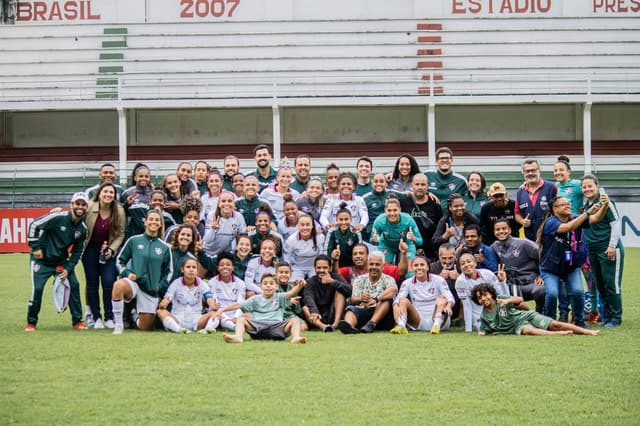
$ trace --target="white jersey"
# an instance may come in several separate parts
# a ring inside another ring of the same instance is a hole
[[[275,274],[275,259],[271,266],[264,265],[260,256],[256,256],[249,261],[245,272],[244,283],[245,281],[246,290],[255,292],[257,294],[262,294],[262,291],[260,287],[260,280],[263,274],[270,273]]]
[[[353,194],[349,200],[344,200],[340,198],[326,202],[321,213],[320,222],[324,227],[336,223],[336,217],[342,203],[346,203],[345,208],[351,212],[352,218],[352,225],[362,225],[364,228],[368,224],[369,218],[366,204],[362,197]]]
[[[201,196],[203,207],[200,213],[200,220],[205,224],[205,229],[209,229],[215,215],[218,203],[219,196],[212,196],[208,190],[204,195]]]
[[[246,224],[243,216],[237,212],[233,212],[230,218],[219,217],[218,228],[214,229],[210,226],[206,229],[203,241],[203,250],[210,256],[214,256],[223,251],[232,251],[235,241],[235,239],[238,234],[246,232]]]
[[[393,303],[398,303],[401,298],[408,298],[417,310],[423,319],[431,319],[435,310],[437,298],[441,296],[445,297],[448,302],[455,303],[455,300],[445,280],[441,277],[435,274],[429,273],[426,281],[419,281],[414,277],[406,279],[401,285],[399,292]]]
[[[292,235],[298,231],[297,226],[297,224],[290,226],[288,224],[286,220],[286,219],[283,220],[278,222],[277,229],[278,233],[282,236],[284,241],[285,241],[289,238],[288,237]]]
[[[455,288],[464,310],[465,332],[471,332],[474,327],[477,331],[479,328],[480,319],[482,307],[471,300],[471,291],[473,287],[479,284],[485,283],[493,286],[499,295],[509,295],[508,287],[506,282],[500,282],[494,273],[485,269],[477,269],[477,276],[472,278],[464,274],[460,274],[455,283]]]
[[[237,277],[232,276],[230,282],[226,283],[220,279],[220,275],[216,275],[209,280],[209,285],[214,297],[222,309],[223,308],[234,303],[241,303],[245,301],[245,293],[246,289],[244,281]],[[227,319],[236,318],[242,314],[241,310],[239,309],[234,311],[224,312],[222,316]]]
[[[271,208],[278,222],[282,222],[284,219],[283,204],[284,206],[283,194],[280,193],[275,189],[271,187],[268,187],[261,192],[259,196],[260,200],[267,203]],[[293,189],[289,188],[287,192],[291,195],[294,202],[300,197],[300,193]]]
[[[189,322],[194,322],[201,316],[205,303],[204,294],[210,291],[208,284],[199,278],[196,278],[196,284],[190,288],[184,285],[183,277],[179,277],[172,282],[165,293],[164,297],[169,299],[172,303],[172,308],[171,313],[179,319]]]
[[[298,231],[287,239],[284,245],[283,258],[292,266],[292,271],[291,282],[300,279],[308,278],[315,275],[314,261],[317,256],[325,252],[324,234],[317,234],[315,247],[312,239],[306,240],[302,239]]]

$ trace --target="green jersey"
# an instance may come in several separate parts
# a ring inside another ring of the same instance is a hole
[[[548,329],[551,319],[540,314],[534,311],[524,311],[520,310],[513,304],[509,303],[501,306],[496,302],[493,312],[483,308],[480,319],[480,331],[484,332],[488,334],[494,333],[505,334],[521,334],[524,327],[532,327],[544,329]],[[500,295],[498,299],[506,299],[509,297]]]
[[[440,201],[442,210],[445,215],[448,210],[447,207],[449,195],[455,193],[465,196],[468,192],[465,177],[459,174],[451,172],[445,175],[437,170],[426,172],[429,185],[429,192],[437,196]]]
[[[302,318],[302,312],[301,301],[295,304],[289,303],[287,307],[284,312],[284,320],[288,320],[293,318],[298,317]],[[279,283],[278,293],[285,293],[290,291],[294,288],[292,283]]]
[[[156,237],[152,237],[146,234],[133,236],[126,241],[116,261],[118,271],[121,277],[125,278],[132,273],[137,276],[136,281],[141,290],[153,297],[162,297],[162,289],[168,289],[169,281],[173,273],[172,255],[170,246],[161,239]]]
[[[619,215],[614,202],[610,200],[609,207],[604,217],[600,222],[592,224],[587,228],[584,229],[584,233],[586,240],[589,254],[595,254],[604,252],[609,245],[612,231],[611,224],[619,220]],[[586,211],[599,201],[600,197],[599,196],[592,202],[587,201],[584,206],[584,211]],[[620,245],[620,240],[618,240],[617,245]]]
[[[62,266],[69,272],[73,271],[83,252],[84,247],[84,243],[87,237],[87,228],[83,221],[73,222],[72,211],[62,211],[64,212],[51,213],[36,219],[29,225],[28,243],[32,251],[42,250],[43,257],[39,262],[48,266]],[[68,251],[71,246],[71,252]]]
[[[244,313],[248,312],[252,313],[252,319],[266,321],[283,321],[286,308],[291,304],[286,298],[285,293],[276,293],[270,298],[265,298],[262,294],[254,296],[242,303],[241,304],[241,309]]]

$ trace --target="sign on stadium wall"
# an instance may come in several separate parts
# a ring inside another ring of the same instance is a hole
[[[32,209],[0,209],[0,253],[25,253],[29,252],[27,240],[29,224],[35,219],[49,212],[51,209],[41,208],[34,208]],[[622,239],[625,247],[640,247],[640,203],[618,203],[617,205],[619,212],[622,216]]]
[[[27,240],[29,226],[33,220],[47,213],[52,209],[44,208],[31,208],[27,209],[0,209],[0,253],[30,252]]]
[[[248,20],[269,21],[387,19],[428,19],[488,17],[503,18],[595,17],[636,16],[640,14],[640,0],[420,0],[203,0],[41,0],[37,1],[18,1],[17,24],[34,23],[42,24],[77,23],[95,24],[156,23],[171,23],[175,22]]]

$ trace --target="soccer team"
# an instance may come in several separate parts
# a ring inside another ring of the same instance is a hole
[[[107,163],[100,168],[98,184],[72,196],[70,211],[55,211],[32,222],[29,232],[32,291],[25,330],[35,331],[46,281],[54,275],[70,287],[69,307],[74,329],[109,328],[117,335],[127,328],[150,330],[160,328],[179,333],[211,333],[220,327],[230,331],[222,334],[225,342],[242,343],[245,332],[255,339],[284,339],[291,334],[291,343],[306,343],[300,332],[311,329],[349,334],[388,330],[395,334],[429,330],[434,335],[453,326],[463,326],[466,332],[528,334],[599,334],[587,327],[600,321],[606,327],[618,327],[622,320],[621,283],[624,252],[620,239],[620,221],[615,206],[592,175],[572,180],[568,157],[560,156],[554,166],[555,183],[541,179],[537,160],[523,162],[524,182],[512,201],[499,181],[488,186],[482,173],[474,170],[465,177],[453,172],[453,152],[444,146],[436,151],[437,169],[423,173],[413,155],[403,153],[389,173],[373,173],[373,162],[365,156],[356,161],[356,174],[340,171],[335,164],[327,164],[324,182],[310,175],[311,159],[304,154],[275,170],[268,145],[255,146],[256,169],[247,175],[240,173],[238,157],[226,156],[221,171],[203,161],[182,163],[154,189],[149,168],[141,162],[134,167],[129,188],[117,186],[115,166]],[[83,322],[80,285],[73,269],[82,260],[86,277],[85,318]],[[591,307],[585,311],[583,277],[588,284]],[[535,312],[523,302],[535,300]]]

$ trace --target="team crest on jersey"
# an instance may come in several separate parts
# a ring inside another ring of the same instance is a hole
[[[60,230],[61,232],[65,232],[67,228],[65,227],[67,226],[60,226]]]
[[[448,186],[449,190],[453,191],[455,189],[456,185],[455,183],[452,183],[448,184]]]
[[[378,203],[372,203],[371,206],[372,209],[374,209],[378,207]]]
[[[40,264],[36,263],[33,263],[32,269],[34,272],[38,272],[40,269]]]
[[[518,258],[520,254],[520,249],[519,249],[515,248],[517,249],[512,250],[511,255],[517,258]]]
[[[507,312],[507,310],[505,306],[502,306],[499,311],[499,315],[502,316],[506,316]]]
[[[79,231],[75,231],[74,235],[74,239],[76,239],[81,238],[79,237],[83,234]]]
[[[157,255],[161,255],[162,253],[162,249],[160,247],[156,247],[154,250]]]
[[[433,288],[429,288],[428,291],[429,294],[432,295],[435,293],[435,289]]]
[[[547,210],[548,208],[548,201],[546,196],[544,194],[541,198],[540,205],[544,210]]]
[[[135,247],[140,250],[144,249],[144,245],[143,244],[139,244]]]

